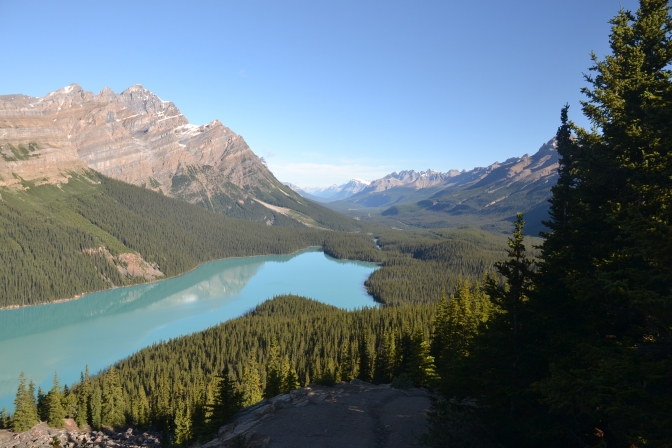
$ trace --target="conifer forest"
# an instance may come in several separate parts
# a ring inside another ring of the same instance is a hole
[[[591,59],[581,111],[560,108],[556,142],[560,159],[557,184],[553,187],[545,233],[524,235],[525,215],[517,213],[507,236],[471,228],[397,230],[378,223],[357,222],[358,232],[305,227],[289,220],[272,226],[235,219],[94,173],[73,179],[59,190],[46,184],[17,193],[2,192],[0,207],[0,286],[2,306],[29,305],[144,281],[118,273],[115,255],[135,252],[170,278],[210,260],[238,256],[288,253],[316,245],[335,258],[374,262],[380,266],[364,284],[379,306],[347,311],[288,293],[264,302],[242,316],[202,331],[149,346],[97,373],[82,365],[80,381],[62,385],[56,373],[51,390],[41,390],[27,376],[18,377],[14,413],[1,412],[0,427],[22,432],[42,420],[57,428],[68,417],[82,427],[148,427],[162,433],[166,446],[185,446],[210,440],[237,411],[260,401],[311,384],[329,385],[354,379],[401,388],[424,387],[436,393],[423,443],[435,447],[672,447],[672,17],[668,0],[641,0],[637,12],[622,10],[611,20],[610,55]],[[582,112],[592,128],[578,127],[570,117]],[[84,250],[101,247],[112,256]]]

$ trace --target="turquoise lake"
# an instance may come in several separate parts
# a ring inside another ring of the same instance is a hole
[[[54,371],[58,372],[61,385],[76,382],[87,364],[92,374],[153,343],[199,331],[243,314],[262,302],[275,296],[289,293],[308,297],[346,310],[376,305],[365,289],[364,282],[377,267],[371,263],[337,260],[326,255],[318,249],[309,249],[290,255],[226,259],[207,263],[184,275],[159,282],[93,293],[72,301],[14,309],[0,310],[0,407],[12,410],[20,372],[46,390],[50,389]]]

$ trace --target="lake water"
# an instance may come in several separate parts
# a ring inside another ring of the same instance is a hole
[[[182,276],[158,282],[94,293],[73,301],[14,309],[0,310],[0,408],[12,409],[21,370],[45,391],[51,388],[54,371],[58,372],[61,385],[76,382],[87,364],[92,374],[153,343],[198,331],[239,316],[269,298],[288,293],[309,297],[340,308],[351,309],[376,305],[362,284],[377,267],[371,263],[337,260],[326,255],[317,249],[308,249],[292,255],[227,259],[208,263]]]

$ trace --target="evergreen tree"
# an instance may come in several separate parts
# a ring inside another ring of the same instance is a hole
[[[243,374],[241,384],[241,391],[243,395],[242,407],[248,407],[262,400],[263,396],[258,364],[254,353],[249,356],[248,362],[243,369]]]
[[[80,383],[76,393],[77,397],[77,411],[76,422],[79,428],[84,428],[89,421],[89,417],[90,413],[89,409],[91,397],[91,383],[89,375],[88,365],[87,365],[84,372],[80,374]]]
[[[92,391],[90,407],[91,415],[91,425],[94,430],[100,430],[102,426],[102,395],[100,387],[96,381],[93,386]]]
[[[8,412],[6,408],[2,408],[2,410],[0,410],[0,429],[7,429],[11,426],[9,426],[10,422],[10,417]]]
[[[532,279],[533,273],[531,269],[532,262],[526,255],[526,249],[523,241],[524,237],[523,232],[524,222],[522,213],[517,213],[517,218],[514,224],[515,228],[512,238],[509,237],[507,254],[509,259],[504,262],[499,262],[495,265],[499,274],[506,279],[506,284],[502,285],[495,278],[487,278],[485,288],[490,298],[497,308],[507,314],[512,327],[512,342],[514,365],[518,356],[518,350],[520,326],[520,318],[524,304],[528,300],[532,286]],[[465,320],[469,320],[471,316],[465,316]]]
[[[37,399],[37,408],[38,416],[40,421],[48,421],[48,409],[49,411],[47,400],[47,394],[38,386]]]
[[[61,403],[65,414],[65,418],[76,418],[78,410],[77,396],[74,390],[69,389],[67,385],[64,385],[63,390]]]
[[[425,339],[421,330],[417,329],[413,334],[411,341],[411,352],[409,364],[410,368],[408,373],[413,383],[418,386],[435,387],[438,380],[434,358],[430,353],[429,343]]]
[[[381,337],[374,363],[373,382],[377,384],[391,383],[393,376],[395,367],[394,363],[395,355],[394,335],[390,332],[385,332]]]
[[[107,372],[103,375],[102,400],[101,417],[101,424],[112,428],[122,426],[125,422],[125,414],[123,392],[119,375],[115,367],[111,366]]]
[[[135,406],[134,424],[142,428],[147,427],[150,421],[149,418],[149,412],[150,412],[148,400],[144,391],[144,387],[140,386],[137,397],[133,402]]]
[[[397,346],[395,365],[396,367],[394,376],[406,375],[409,379],[412,375],[414,367],[413,362],[413,346],[412,335],[408,329],[404,329],[395,345]]]
[[[358,350],[359,356],[359,368],[358,379],[363,380],[361,381],[371,382],[373,378],[372,371],[373,359],[370,348],[369,349],[368,339],[365,333],[362,334],[359,340]]]
[[[174,443],[180,446],[186,446],[193,438],[191,415],[190,412],[189,407],[182,402],[178,405],[174,421]]]
[[[430,352],[440,364],[443,357],[443,351],[449,346],[450,336],[450,325],[449,302],[447,294],[443,289],[437,307],[436,317],[433,323],[432,334],[432,339],[430,345]]]
[[[46,398],[47,410],[47,421],[51,427],[61,428],[64,426],[65,410],[64,410],[61,402],[62,398],[62,393],[57,374],[55,372],[53,380],[53,385]]]
[[[218,378],[218,384],[216,392],[213,396],[213,404],[205,406],[209,408],[208,419],[204,436],[216,434],[219,428],[227,423],[239,410],[243,408],[244,396],[237,388],[231,376],[228,364]]]
[[[279,347],[277,343],[277,340],[274,336],[271,341],[268,353],[269,358],[266,369],[266,385],[264,391],[264,398],[270,398],[280,394],[282,390],[283,378],[283,371],[279,351]]]
[[[35,424],[39,423],[37,416],[37,408],[34,396],[30,389],[26,387],[26,382],[25,375],[22,371],[19,378],[19,385],[17,391],[16,397],[14,402],[15,406],[15,411],[11,423],[11,429],[15,432],[23,432],[32,428]]]
[[[357,375],[353,358],[350,347],[349,341],[346,337],[343,342],[341,349],[340,364],[341,380],[348,382],[352,381]]]
[[[31,419],[36,420],[39,422],[40,420],[38,412],[37,407],[35,396],[36,392],[36,387],[32,379],[30,379],[28,387],[28,393],[26,397],[26,401],[28,408],[30,412]]]
[[[576,133],[576,143],[567,143],[568,126],[565,109],[558,134],[559,148],[563,146],[560,183],[553,191],[548,234],[542,248],[542,261],[537,285],[539,295],[532,305],[543,320],[539,326],[544,328],[551,375],[537,384],[536,391],[540,392],[564,429],[589,444],[640,445],[644,443],[662,446],[672,440],[669,418],[672,408],[672,388],[668,380],[672,375],[668,342],[672,337],[672,272],[672,239],[670,205],[672,194],[672,87],[671,76],[672,50],[670,6],[666,0],[642,0],[636,14],[623,10],[611,21],[610,54],[601,61],[593,54],[592,76],[586,76],[589,86],[582,90],[589,100],[583,102],[583,112],[594,127],[589,131],[571,126]]]
[[[173,411],[173,401],[174,397],[172,383],[171,379],[167,371],[163,370],[160,374],[157,384],[154,389],[153,399],[153,423],[161,429],[166,429],[172,423]]]
[[[429,352],[437,359],[437,364],[443,375],[447,374],[446,369],[450,368],[452,363],[456,358],[468,356],[469,346],[473,338],[477,333],[480,326],[487,322],[494,309],[489,298],[485,293],[483,287],[477,282],[472,282],[468,280],[458,279],[454,295],[448,301],[444,293],[441,298],[438,306],[437,317],[434,323],[433,337]]]
[[[299,378],[297,373],[294,367],[290,364],[289,360],[285,357],[283,361],[283,379],[281,392],[284,394],[288,393],[301,387]]]

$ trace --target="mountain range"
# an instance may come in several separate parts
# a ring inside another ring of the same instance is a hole
[[[165,101],[140,85],[133,86],[118,94],[106,87],[96,94],[84,90],[75,83],[39,98],[19,94],[0,96],[0,187],[29,188],[27,182],[35,185],[67,183],[74,173],[82,173],[90,169],[109,177],[199,205],[219,213],[273,225],[298,225],[355,230],[356,223],[303,198],[279,182],[268,169],[264,161],[254,154],[243,138],[216,120],[204,125],[192,125],[172,102]]]
[[[324,203],[329,202],[346,199],[358,193],[369,186],[370,182],[359,179],[352,179],[348,182],[341,185],[334,185],[327,187],[308,187],[302,188],[290,183],[283,183],[305,198]]]
[[[326,206],[356,218],[385,222],[392,225],[406,225],[426,227],[453,227],[463,225],[475,225],[491,230],[507,229],[516,212],[520,211],[526,214],[527,230],[535,234],[544,229],[541,223],[546,218],[551,187],[557,182],[558,157],[555,140],[551,139],[540,147],[534,155],[527,154],[470,170],[451,170],[444,173],[433,170],[419,171],[410,170],[393,173],[371,182],[356,192],[340,200],[335,199],[324,201]],[[295,191],[307,198],[312,199],[305,189],[294,187]]]

